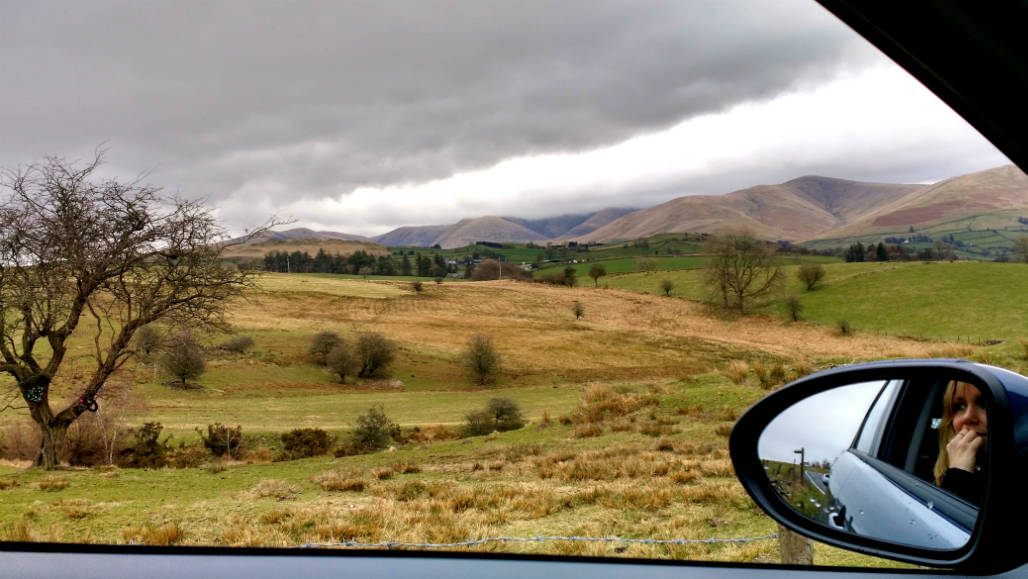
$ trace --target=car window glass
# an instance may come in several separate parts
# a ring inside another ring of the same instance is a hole
[[[902,382],[894,380],[887,383],[881,390],[873,405],[869,411],[860,429],[855,447],[860,450],[871,455],[876,455],[883,430],[897,392]]]

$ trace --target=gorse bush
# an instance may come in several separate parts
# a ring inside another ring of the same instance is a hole
[[[350,441],[351,447],[357,452],[369,452],[387,447],[395,436],[399,436],[399,427],[388,418],[380,404],[372,407],[366,412],[357,417],[355,429],[351,432]]]
[[[217,423],[208,425],[206,434],[197,426],[196,431],[207,449],[216,456],[229,456],[236,459],[240,457],[244,449],[241,424],[233,427]]]
[[[327,361],[327,356],[333,349],[342,344],[342,340],[339,335],[334,332],[328,331],[323,331],[313,335],[308,352],[308,356],[313,363],[320,365],[326,365]]]
[[[301,428],[292,430],[281,435],[281,440],[283,444],[283,449],[288,458],[303,458],[327,454],[334,439],[325,431],[319,428]]]
[[[493,398],[488,401],[485,409],[467,414],[464,431],[466,436],[478,436],[488,434],[494,431],[505,431],[517,429],[523,427],[525,423],[518,404],[509,398]]]
[[[356,348],[356,356],[359,367],[358,376],[363,377],[376,377],[385,375],[394,357],[395,347],[393,343],[380,333],[364,333],[359,336]]]
[[[159,437],[163,427],[160,422],[148,422],[137,428],[132,433],[132,438],[125,452],[125,466],[140,468],[157,468],[165,466],[168,449],[167,440],[161,441]]]

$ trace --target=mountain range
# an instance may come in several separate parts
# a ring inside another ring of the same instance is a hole
[[[747,228],[760,238],[798,242],[872,235],[904,235],[912,228],[921,231],[961,228],[976,229],[1023,228],[1028,217],[1028,176],[1013,164],[947,179],[931,185],[872,183],[819,176],[804,176],[776,185],[759,185],[721,195],[683,196],[646,209],[610,208],[591,213],[541,219],[489,216],[462,220],[454,224],[401,227],[373,238],[334,232],[299,229],[266,233],[261,242],[297,239],[332,239],[400,246],[455,248],[481,241],[498,242],[558,241],[603,242],[647,237],[661,233],[708,232],[727,226]]]

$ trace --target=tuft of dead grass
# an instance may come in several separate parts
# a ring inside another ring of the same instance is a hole
[[[293,498],[302,491],[300,486],[295,484],[290,484],[279,479],[266,479],[259,482],[247,492],[248,496],[256,498],[274,498],[278,500],[287,500]]]
[[[311,481],[315,484],[319,485],[324,491],[349,492],[363,492],[368,486],[367,482],[361,478],[359,474],[352,471],[337,471],[330,471],[311,477]]]
[[[168,523],[158,527],[149,525],[124,527],[122,530],[122,536],[125,541],[132,543],[140,543],[153,546],[165,546],[174,545],[183,540],[184,534],[178,524],[174,523]]]
[[[53,475],[51,475],[43,480],[37,482],[35,485],[39,490],[48,491],[59,491],[67,488],[70,486],[70,482],[64,477]]]

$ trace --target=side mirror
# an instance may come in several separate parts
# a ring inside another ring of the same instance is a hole
[[[861,364],[827,371],[803,378],[764,398],[739,418],[730,438],[732,461],[740,480],[756,503],[783,525],[819,541],[865,553],[925,565],[1000,572],[1028,561],[1028,554],[1016,539],[1027,510],[1023,490],[1028,472],[1028,378],[996,367],[953,360],[907,360]]]

